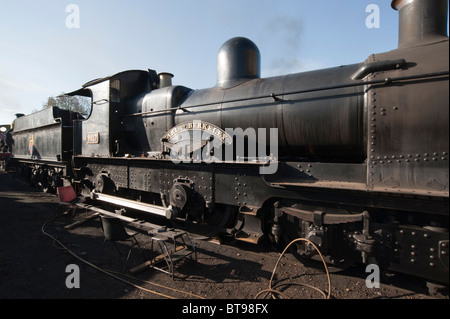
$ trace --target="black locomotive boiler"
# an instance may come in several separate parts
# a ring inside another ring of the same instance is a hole
[[[72,181],[82,193],[98,201],[135,209],[193,226],[200,232],[213,229],[227,232],[237,239],[255,243],[265,236],[276,242],[287,242],[298,237],[306,238],[318,246],[330,266],[342,267],[357,262],[374,263],[383,268],[423,277],[428,281],[448,285],[449,113],[449,44],[446,30],[448,1],[392,0],[392,7],[399,11],[399,46],[394,50],[369,56],[364,62],[333,68],[266,78],[260,78],[260,54],[256,45],[248,39],[240,37],[230,39],[218,50],[217,85],[211,88],[198,90],[171,84],[171,74],[134,70],[91,81],[69,94],[92,97],[92,111],[88,118],[54,108],[16,119],[12,131],[14,162],[20,170],[31,169],[35,179],[49,187],[57,187],[63,179]],[[303,242],[296,245],[297,254],[306,260],[317,258],[317,253],[310,244]],[[184,150],[182,161],[173,159],[174,149]],[[271,173],[263,173],[270,166],[275,167]]]

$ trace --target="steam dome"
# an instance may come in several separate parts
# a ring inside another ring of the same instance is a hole
[[[217,58],[217,87],[228,88],[240,84],[249,80],[259,78],[260,76],[260,53],[258,47],[249,39],[242,37],[235,37],[225,42],[219,50]]]

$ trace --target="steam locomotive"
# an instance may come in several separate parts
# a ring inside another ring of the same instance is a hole
[[[267,78],[260,78],[260,54],[256,45],[248,39],[240,37],[230,39],[220,48],[217,59],[217,85],[211,88],[196,90],[171,83],[172,74],[153,71],[131,70],[91,81],[67,95],[91,97],[92,109],[88,117],[54,107],[16,119],[11,134],[12,157],[10,164],[20,172],[29,172],[31,179],[47,189],[56,188],[66,181],[73,183],[81,193],[95,200],[138,210],[193,227],[199,232],[213,230],[226,232],[239,240],[258,243],[264,236],[276,242],[287,242],[298,237],[306,238],[317,245],[330,266],[341,267],[355,263],[375,263],[384,268],[425,278],[429,282],[448,285],[449,143],[449,44],[446,30],[447,18],[447,1],[393,0],[391,6],[399,12],[399,44],[397,49],[369,56],[364,62],[320,70]],[[294,250],[301,259],[313,261],[319,256],[308,242],[299,242]]]

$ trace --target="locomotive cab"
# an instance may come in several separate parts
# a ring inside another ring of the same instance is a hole
[[[151,70],[147,71],[133,70],[119,73],[112,76],[94,80],[86,83],[81,89],[67,94],[71,96],[78,95],[89,97],[92,99],[92,108],[91,113],[87,119],[83,120],[78,120],[74,122],[75,131],[74,134],[75,145],[74,150],[74,155],[83,156],[108,157],[122,155],[124,151],[124,138],[133,139],[130,136],[140,135],[141,127],[136,127],[130,129],[123,125],[123,117],[130,114],[141,111],[124,102],[129,98],[143,92],[149,92],[156,87],[156,73]]]

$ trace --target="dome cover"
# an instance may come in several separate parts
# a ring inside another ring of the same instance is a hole
[[[217,58],[217,86],[225,88],[231,87],[240,84],[249,80],[259,78],[260,76],[260,53],[258,47],[249,39],[242,37],[235,37],[225,42],[219,50]]]

